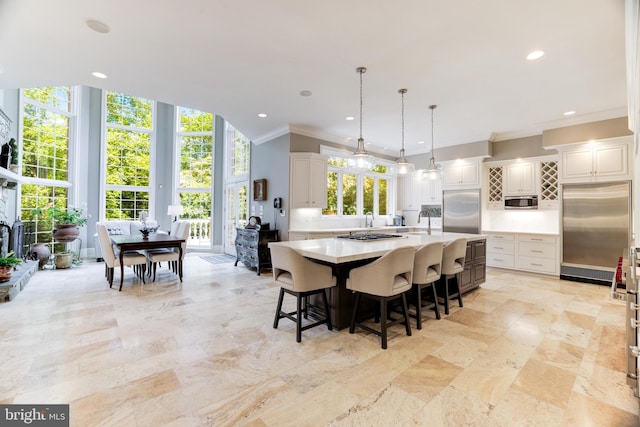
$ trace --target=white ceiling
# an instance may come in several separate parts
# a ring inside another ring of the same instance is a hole
[[[76,84],[104,88],[221,114],[257,144],[289,131],[355,146],[359,131],[359,76],[355,70],[359,65],[369,68],[363,76],[363,135],[369,150],[397,155],[401,142],[401,99],[397,89],[405,88],[405,141],[407,156],[429,151],[431,141],[429,104],[435,104],[435,147],[492,139],[497,140],[540,134],[544,129],[626,115],[623,0],[405,0],[399,1],[359,0],[0,0],[0,89],[53,85]],[[97,18],[111,27],[108,34],[93,32],[84,21]],[[545,57],[533,62],[524,59],[530,50],[545,50]],[[105,81],[91,76],[95,70],[109,75]],[[578,112],[568,119],[562,114],[570,109]],[[310,98],[299,95],[302,90],[312,91]],[[345,121],[345,116],[356,116],[356,121]],[[258,118],[257,113],[268,113],[268,118]]]

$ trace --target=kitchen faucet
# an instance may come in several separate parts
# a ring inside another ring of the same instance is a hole
[[[372,212],[371,213],[370,211],[365,213],[365,228],[368,227],[373,227],[373,220],[374,218]],[[368,215],[371,215],[371,219],[370,224],[367,219]]]
[[[428,218],[428,223],[427,234],[430,235],[431,235],[431,231],[430,214],[431,213],[429,209],[425,209],[427,210],[421,210],[418,215],[418,224],[420,224],[420,218],[423,216],[427,216]]]

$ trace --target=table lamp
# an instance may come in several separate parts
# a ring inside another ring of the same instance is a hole
[[[177,221],[178,216],[182,214],[183,214],[183,207],[180,205],[169,205],[168,208],[167,215],[172,216],[174,216],[174,222]]]

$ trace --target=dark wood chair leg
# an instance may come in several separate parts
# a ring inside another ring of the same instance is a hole
[[[422,309],[422,286],[420,285],[416,285],[416,309],[417,329],[422,329],[422,321],[421,317]]]
[[[445,314],[448,315],[449,313],[449,279],[447,276],[444,281],[444,287],[445,293],[444,298],[445,310]]]
[[[457,290],[458,297],[459,307],[463,307],[462,297],[460,288],[459,283],[458,275],[455,275],[456,290]]]
[[[299,293],[296,296],[297,303],[296,301],[297,306],[296,321],[296,340],[299,344],[301,342],[301,338],[302,318],[302,309],[303,297],[301,297]]]
[[[284,295],[284,289],[282,288],[281,287],[277,306],[274,322],[272,327],[277,329],[281,317],[281,312]]]
[[[407,305],[405,293],[402,293],[401,295],[403,310],[403,312],[405,320],[405,325],[406,333],[408,336],[412,336],[409,320],[408,308]]]
[[[381,329],[382,349],[387,349],[387,297],[380,297],[380,308],[381,314],[380,316],[382,320],[381,323]]]
[[[434,306],[433,309],[435,311],[436,319],[441,319],[441,317],[438,305],[438,298],[435,283],[434,281],[432,284],[431,282],[431,288],[433,295]]]

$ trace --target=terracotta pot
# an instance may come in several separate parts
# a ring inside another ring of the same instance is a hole
[[[44,265],[48,262],[51,253],[49,245],[44,243],[36,243],[32,244],[30,249],[29,254],[30,259],[37,260],[39,261],[39,268],[42,269]]]
[[[80,227],[74,224],[59,224],[53,231],[53,235],[54,239],[58,242],[69,242],[74,241],[78,237],[80,233]]]
[[[12,274],[13,268],[14,267],[8,266],[0,266],[0,282],[6,282],[10,280]]]

